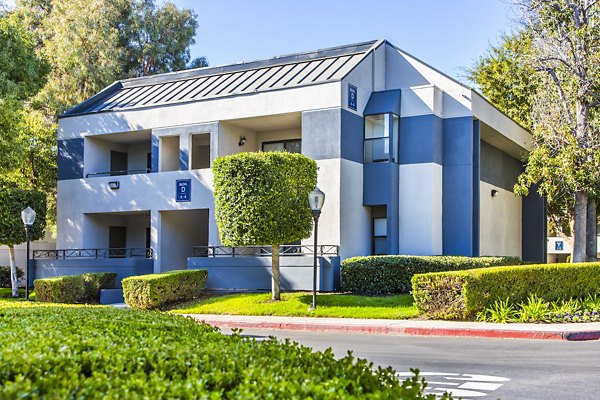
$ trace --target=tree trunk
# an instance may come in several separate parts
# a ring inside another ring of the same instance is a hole
[[[280,300],[280,290],[279,257],[279,245],[272,245],[272,300]]]
[[[574,239],[573,254],[573,262],[585,262],[587,258],[586,255],[586,230],[587,210],[588,198],[587,194],[579,190],[575,195],[574,220],[574,224],[573,235]]]
[[[598,261],[597,260],[597,204],[596,199],[590,197],[587,204],[586,223],[586,247],[587,261],[592,262]]]
[[[8,245],[9,253],[9,257],[11,273],[11,277],[12,297],[15,297],[14,298],[18,297],[18,278],[16,262],[15,258],[14,245]]]

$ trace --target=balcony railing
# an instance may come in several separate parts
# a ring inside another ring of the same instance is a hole
[[[271,256],[272,252],[271,246],[257,246],[237,247],[215,246],[194,246],[194,257],[225,257],[248,256],[252,257]],[[314,246],[308,245],[282,245],[280,248],[280,256],[299,256],[314,255]],[[319,245],[317,248],[317,255],[324,256],[339,256],[339,246],[335,245]]]
[[[93,177],[119,176],[128,175],[140,174],[149,173],[151,172],[151,169],[146,169],[124,170],[120,170],[104,172],[90,173],[86,174],[86,178]]]
[[[69,259],[76,258],[95,259],[118,258],[153,258],[154,253],[152,248],[94,248],[90,249],[68,249],[46,250],[33,250],[33,259]]]

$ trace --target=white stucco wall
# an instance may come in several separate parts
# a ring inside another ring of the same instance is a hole
[[[342,259],[355,256],[364,255],[369,255],[371,252],[371,224],[369,208],[363,205],[363,165],[359,163],[343,159],[341,160],[340,181],[341,185],[340,190],[340,235],[341,255]]]
[[[489,255],[506,256],[516,256],[521,257],[522,253],[522,199],[512,192],[490,184],[486,182],[480,181],[480,254],[483,256]],[[493,189],[499,192],[493,198],[491,192]]]
[[[399,254],[427,255],[437,255],[442,254],[442,166],[435,163],[423,163],[421,164],[410,164],[400,165],[399,182]]]

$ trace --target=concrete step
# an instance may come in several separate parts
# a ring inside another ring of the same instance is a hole
[[[100,304],[109,304],[124,303],[123,288],[116,288],[114,289],[101,289],[100,294]]]

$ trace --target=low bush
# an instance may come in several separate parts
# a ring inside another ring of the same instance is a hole
[[[118,309],[107,307],[50,307],[4,308],[0,314],[0,357],[2,364],[0,375],[0,399],[32,398],[47,399],[315,399],[378,399],[435,400],[435,395],[423,395],[424,386],[416,376],[401,383],[391,368],[376,367],[370,362],[348,355],[338,359],[331,350],[317,352],[290,341],[280,342],[275,338],[259,341],[244,337],[237,332],[230,336],[218,333],[216,329],[188,318],[160,313]]]
[[[123,279],[122,283],[125,302],[131,307],[137,309],[155,309],[160,308],[172,303],[190,300],[198,297],[205,286],[208,275],[208,270],[177,270],[164,273],[134,276]]]
[[[88,273],[79,275],[61,276],[34,280],[34,289],[37,297],[37,301],[59,303],[98,303],[101,289],[115,288],[117,273]]]
[[[412,293],[419,311],[432,318],[443,319],[471,319],[479,312],[493,305],[498,301],[506,301],[507,306],[526,302],[533,295],[547,302],[568,300],[574,298],[581,298],[589,295],[600,294],[600,263],[580,263],[578,264],[545,264],[487,268],[462,271],[420,274],[414,276],[412,280],[413,289]],[[529,308],[533,312],[542,305],[531,303]]]
[[[342,289],[349,292],[372,295],[407,293],[411,292],[411,280],[413,275],[431,272],[452,271],[495,266],[521,264],[521,260],[516,257],[471,257],[449,256],[367,256],[365,257],[356,257],[347,259],[342,262]]]
[[[10,288],[11,286],[11,273],[10,266],[0,266],[0,288]],[[23,269],[17,268],[17,275],[18,279],[22,278],[24,275]]]
[[[551,302],[547,302],[532,294],[526,301],[517,305],[510,304],[508,300],[502,301],[497,300],[493,305],[484,309],[477,314],[477,321],[507,323],[513,322],[546,323],[600,322],[600,298],[596,295],[589,295],[585,298],[581,299],[576,299],[562,300]]]

